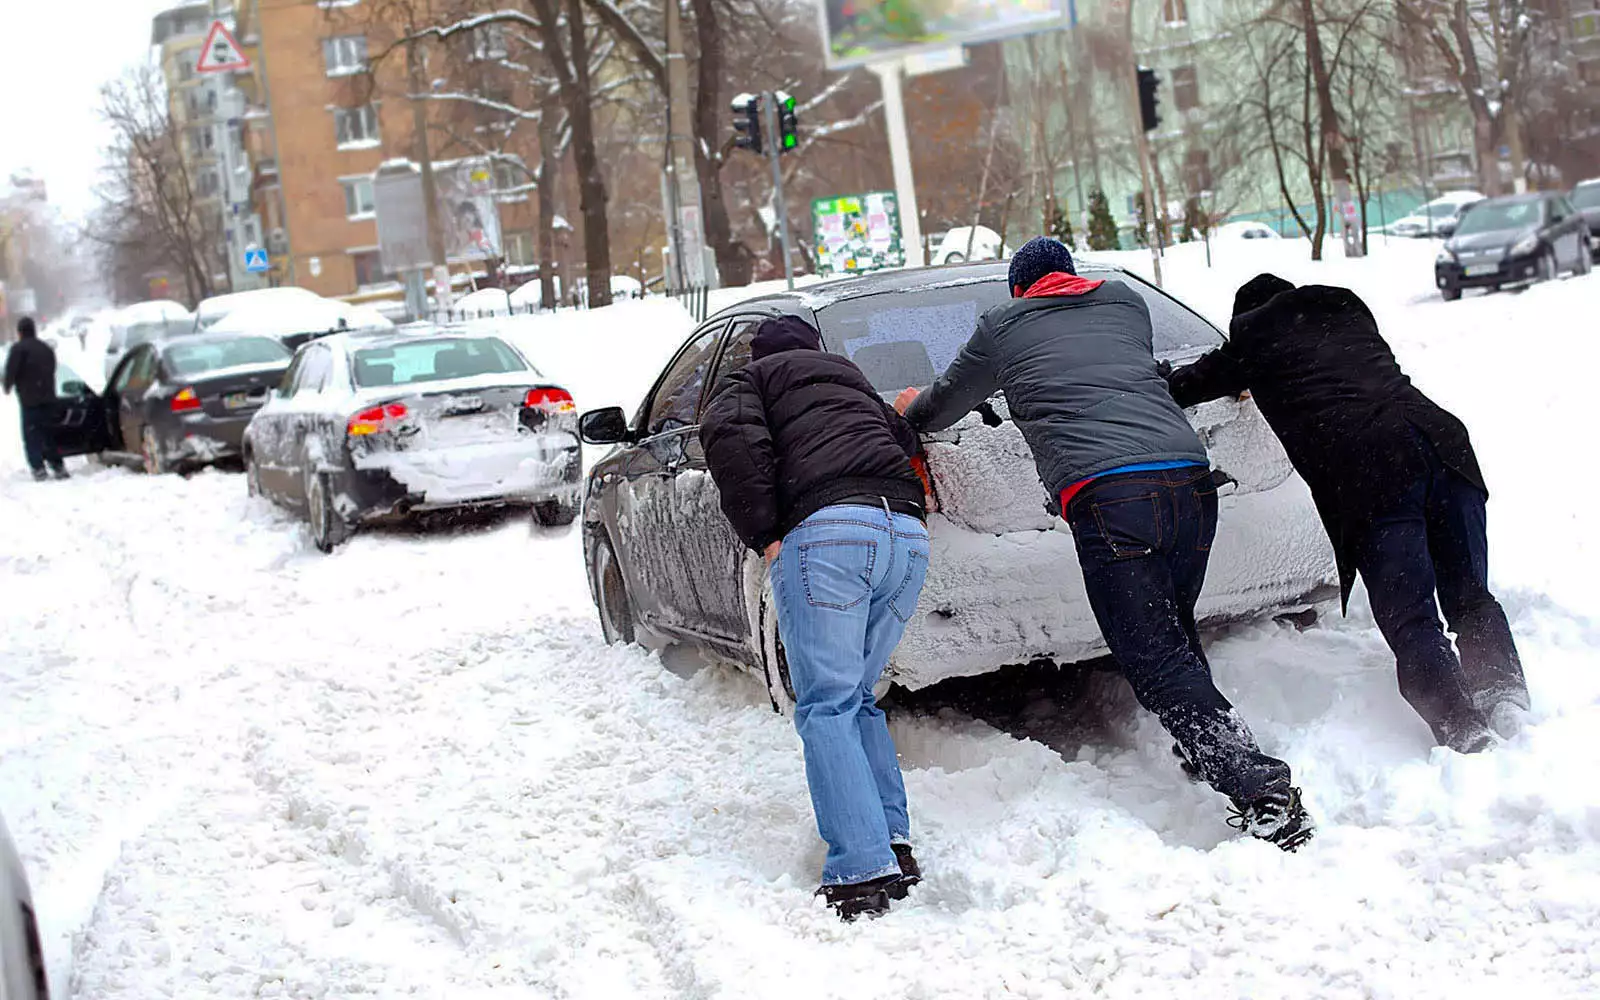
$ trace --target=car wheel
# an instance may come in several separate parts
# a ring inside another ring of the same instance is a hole
[[[593,588],[604,640],[608,644],[633,644],[636,640],[636,631],[633,611],[625,580],[609,539],[602,535],[595,546],[591,568]]]
[[[577,504],[558,500],[551,500],[535,503],[532,508],[534,522],[543,527],[561,527],[569,525],[576,519],[579,510]]]
[[[160,451],[159,442],[153,429],[147,426],[142,430],[141,441],[141,450],[142,464],[144,472],[150,475],[159,475],[168,471]]]
[[[795,710],[796,700],[785,649],[779,631],[773,591],[770,578],[764,583],[759,612],[759,629],[761,660],[768,693],[774,712],[792,718]]]
[[[329,479],[326,473],[310,472],[307,479],[306,490],[307,513],[313,542],[317,549],[324,553],[330,553],[347,539],[351,533],[349,525],[337,511],[332,501]]]
[[[1455,286],[1446,286],[1441,289],[1441,295],[1445,301],[1455,301],[1460,299],[1462,292],[1460,288]]]

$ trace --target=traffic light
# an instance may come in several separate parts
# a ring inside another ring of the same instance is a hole
[[[763,152],[762,131],[760,117],[761,100],[758,94],[742,93],[732,101],[733,123],[736,134],[734,141],[736,147],[750,150],[758,154]]]
[[[1159,106],[1157,91],[1161,81],[1154,69],[1139,66],[1137,70],[1140,111],[1143,130],[1147,132],[1154,130],[1160,125]]]
[[[798,145],[798,127],[795,98],[784,91],[777,91],[774,95],[777,107],[778,125],[777,147],[780,154],[796,150]]]

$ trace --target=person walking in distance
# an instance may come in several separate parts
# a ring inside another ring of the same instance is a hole
[[[765,319],[752,340],[751,363],[727,376],[706,408],[699,433],[723,510],[741,540],[766,558],[796,703],[795,714],[818,831],[828,847],[819,892],[844,920],[882,913],[922,877],[911,847],[906,794],[893,741],[873,690],[917,605],[930,554],[921,483],[909,460],[920,450],[917,436],[848,358],[822,351],[819,331],[798,316]]]
[[[942,431],[1000,390],[1034,457],[1040,478],[1073,531],[1088,599],[1104,638],[1141,704],[1159,718],[1191,770],[1233,801],[1232,825],[1291,852],[1311,838],[1315,830],[1286,763],[1262,752],[1248,726],[1214,684],[1194,617],[1217,524],[1218,501],[1206,451],[1158,372],[1149,310],[1140,295],[1123,283],[1079,278],[1068,248],[1051,238],[1029,240],[1012,258],[1007,282],[1013,298],[980,316],[975,333],[943,374],[926,390],[907,389],[895,403],[918,431]]]
[[[21,427],[26,458],[35,480],[43,481],[51,475],[58,479],[67,479],[68,475],[53,436],[56,405],[56,358],[51,346],[38,338],[34,321],[29,317],[22,317],[17,324],[17,340],[8,351],[3,378],[3,389],[8,394],[15,391],[21,410]]]
[[[1491,731],[1512,736],[1530,703],[1520,660],[1504,611],[1487,587],[1486,487],[1465,425],[1415,387],[1399,366],[1367,305],[1349,288],[1300,286],[1264,273],[1238,289],[1228,344],[1169,375],[1171,393],[1183,407],[1249,391],[1312,493],[1336,556],[1345,607],[1357,573],[1365,581],[1375,621],[1396,657],[1400,693],[1429,725],[1438,744],[1468,754],[1491,746]],[[1459,658],[1439,620],[1438,607],[1457,634]]]

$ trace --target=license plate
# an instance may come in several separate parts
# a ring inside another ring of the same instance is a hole
[[[1497,273],[1499,266],[1497,263],[1484,263],[1469,265],[1464,268],[1464,274],[1469,277],[1473,277]]]
[[[223,395],[223,406],[228,409],[240,409],[257,405],[250,392],[235,392]]]

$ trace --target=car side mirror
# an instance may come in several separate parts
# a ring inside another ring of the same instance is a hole
[[[85,397],[90,395],[90,390],[87,384],[79,380],[68,380],[63,382],[61,386],[62,394],[73,397]]]
[[[630,442],[632,437],[624,411],[619,407],[609,407],[584,413],[579,419],[579,435],[583,442],[594,445],[607,445]]]

